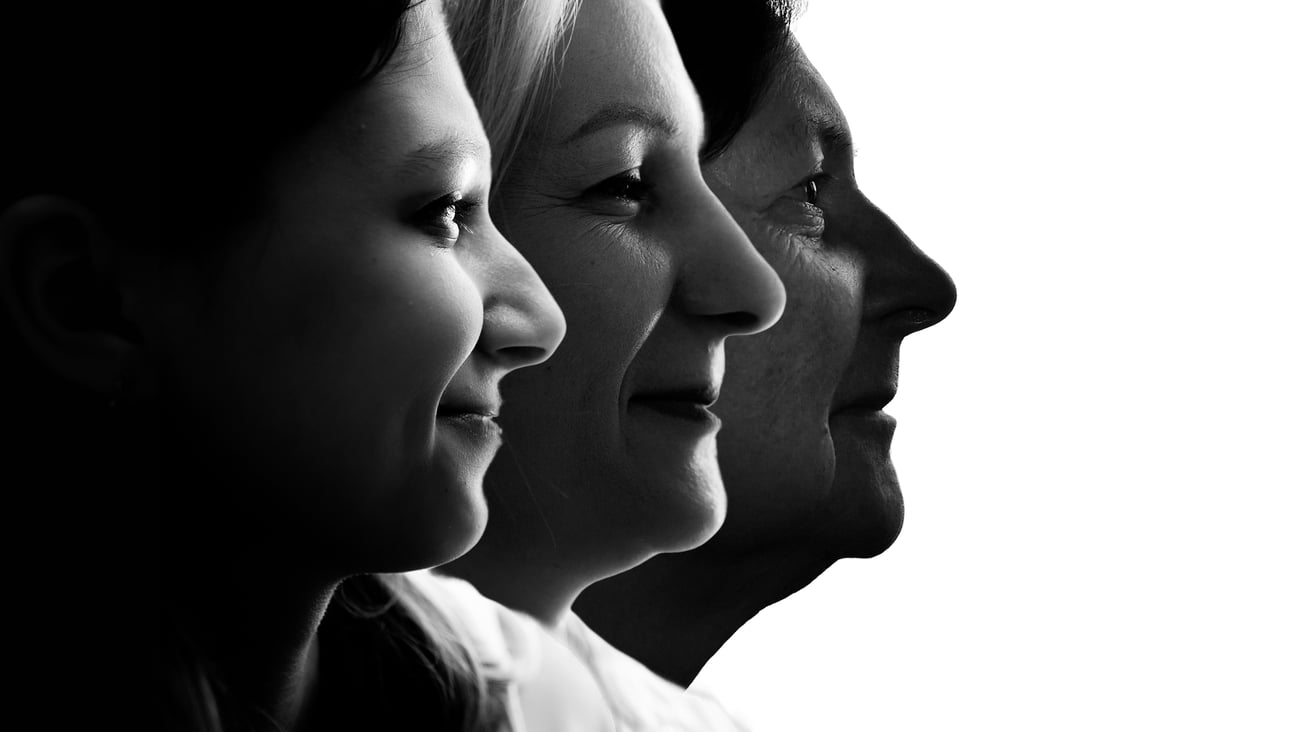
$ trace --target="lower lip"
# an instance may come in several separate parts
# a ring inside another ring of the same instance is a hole
[[[709,427],[719,427],[722,421],[702,403],[684,400],[652,399],[637,399],[629,402],[629,409],[636,408],[679,421]]]
[[[891,416],[878,409],[863,407],[850,407],[836,411],[830,415],[830,420],[846,422],[869,429],[876,430],[891,434],[896,426],[896,420]]]

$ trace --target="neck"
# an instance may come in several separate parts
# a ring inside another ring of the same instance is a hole
[[[784,546],[757,553],[737,554],[712,541],[695,551],[660,555],[627,572],[614,576],[589,588],[577,602],[576,611],[590,627],[611,644],[665,678],[683,687],[688,686],[707,662],[738,629],[766,607],[805,587],[833,563],[834,558],[794,551]]]
[[[476,547],[462,558],[441,567],[437,571],[467,580],[482,594],[505,606],[529,615],[554,632],[571,609],[575,600],[588,586],[619,570],[582,572],[578,564],[561,556],[552,545],[493,542],[493,533],[490,525],[488,531]]]
[[[243,706],[274,721],[281,730],[293,730],[310,698],[316,671],[316,631],[338,581],[310,577],[267,559],[279,555],[268,551],[245,551],[236,556],[213,557],[204,552],[184,552],[184,560],[172,559],[164,574],[172,585],[165,590],[172,599],[178,627],[210,670],[214,671]]]

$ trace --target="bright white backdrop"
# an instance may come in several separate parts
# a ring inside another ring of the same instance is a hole
[[[1300,304],[1300,4],[1289,2],[914,0],[887,2],[812,0],[797,33],[847,112],[859,147],[858,172],[864,190],[955,277],[960,296],[953,316],[904,344],[900,393],[889,411],[900,419],[894,453],[909,508],[900,542],[880,558],[841,562],[804,592],[762,613],[720,652],[696,681],[748,718],[757,732],[773,730],[1283,730],[1300,731]]]

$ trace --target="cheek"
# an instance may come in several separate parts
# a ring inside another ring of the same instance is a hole
[[[361,246],[356,256],[315,257],[294,262],[267,257],[254,276],[223,285],[213,303],[178,329],[177,391],[198,431],[223,441],[253,479],[264,473],[334,484],[340,498],[369,483],[381,494],[381,484],[395,480],[427,456],[437,399],[474,346],[482,323],[482,307],[475,286],[450,253],[393,244],[371,248],[369,257]]]
[[[752,339],[741,339],[736,347],[744,349],[751,340],[757,347],[753,354],[770,378],[766,391],[774,397],[797,401],[789,407],[824,421],[832,397],[848,365],[861,328],[862,270],[860,263],[823,247],[812,247],[772,228],[755,238],[761,252],[778,273],[787,290],[787,306],[781,319],[770,331]]]
[[[369,420],[384,419],[383,409],[408,408],[414,400],[423,401],[440,394],[472,352],[484,323],[482,299],[474,282],[451,251],[418,247],[404,250],[394,246],[393,251],[342,270],[337,277],[322,279],[316,302],[329,303],[328,309],[314,313],[313,321],[318,333],[314,345],[321,355],[333,354],[322,366],[329,368],[329,361],[338,361],[340,388],[369,394],[376,411]]]
[[[672,272],[666,254],[621,227],[594,229],[575,220],[563,225],[533,228],[528,241],[521,241],[519,247],[562,309],[567,322],[567,334],[548,363],[510,375],[509,382],[533,384],[529,389],[517,388],[520,398],[536,401],[565,399],[565,407],[606,412],[618,403],[623,376],[664,311],[672,290]],[[557,384],[562,384],[563,396],[556,389]]]
[[[472,278],[448,252],[434,252],[421,269],[416,261],[409,267],[400,267],[393,279],[403,279],[404,291],[394,292],[395,299],[400,301],[396,318],[404,316],[410,320],[405,333],[395,333],[393,347],[397,354],[413,346],[428,354],[431,362],[427,377],[446,383],[471,354],[481,336],[484,320],[484,308],[482,295]]]

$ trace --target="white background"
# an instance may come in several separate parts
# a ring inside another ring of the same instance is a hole
[[[864,190],[954,276],[960,296],[952,317],[904,344],[900,392],[889,411],[900,420],[893,450],[909,508],[903,536],[889,552],[872,560],[842,561],[806,590],[759,615],[719,653],[696,682],[764,730],[1300,730],[1300,375],[1300,4],[1283,2],[811,1],[797,34],[850,117],[859,151],[858,174]]]

